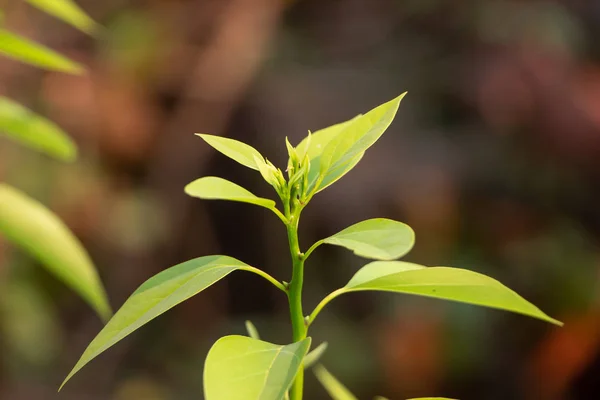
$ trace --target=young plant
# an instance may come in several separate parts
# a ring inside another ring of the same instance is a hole
[[[253,204],[269,209],[280,219],[287,231],[292,264],[290,283],[277,280],[263,271],[231,257],[218,255],[200,257],[172,267],[151,278],[138,288],[90,344],[65,381],[69,379],[86,364],[105,350],[147,322],[237,270],[252,272],[264,278],[287,297],[293,333],[290,344],[279,345],[260,340],[256,328],[247,322],[249,337],[233,335],[220,338],[208,352],[204,372],[204,391],[206,400],[302,400],[305,366],[315,366],[316,375],[334,399],[354,399],[349,391],[320,365],[314,365],[327,346],[322,344],[310,353],[311,340],[307,333],[323,308],[336,297],[355,291],[380,291],[418,295],[479,305],[511,311],[557,324],[561,324],[494,279],[465,269],[442,267],[428,267],[396,260],[409,252],[414,242],[414,232],[406,224],[388,219],[378,218],[362,221],[314,244],[305,251],[300,248],[298,229],[301,213],[313,197],[350,171],[390,125],[404,94],[362,115],[311,134],[294,147],[285,139],[289,158],[285,175],[251,146],[231,139],[208,135],[198,135],[215,149],[243,165],[259,172],[267,183],[274,188],[282,204],[282,209],[277,209],[275,201],[257,196],[230,181],[216,177],[202,177],[186,186],[185,192],[193,197],[235,201]],[[304,312],[302,299],[305,262],[322,243],[345,247],[359,256],[375,260],[357,271],[345,286],[330,293],[309,313]]]

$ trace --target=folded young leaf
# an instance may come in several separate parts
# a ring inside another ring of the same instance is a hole
[[[91,34],[96,30],[97,26],[95,22],[72,0],[25,0],[30,4],[63,21],[86,33]]]
[[[323,150],[320,159],[320,166],[319,179],[326,181],[331,180],[330,175],[336,175],[336,180],[349,171],[348,166],[358,163],[357,157],[359,157],[378,140],[392,122],[395,116],[401,100],[406,93],[373,109],[366,114],[353,119],[344,129],[332,138],[327,144]],[[321,190],[325,187],[321,182],[316,190]]]
[[[339,293],[370,290],[403,293],[454,301],[489,307],[514,312],[549,322],[558,325],[563,323],[548,316],[535,306],[496,280],[485,275],[464,269],[444,267],[426,267],[411,263],[396,261],[378,261],[367,264],[359,271]]]
[[[258,197],[242,187],[222,178],[214,177],[204,177],[194,181],[185,187],[185,193],[193,197],[211,200],[227,200],[248,203],[258,205],[270,209],[275,209],[275,202],[272,200]]]
[[[4,30],[0,29],[0,53],[6,56],[22,62],[46,69],[75,74],[83,74],[84,68],[79,64],[46,47],[29,40],[23,37]]]
[[[111,312],[106,295],[94,266],[85,250],[79,241],[57,216],[40,203],[16,189],[5,184],[0,184],[0,234],[16,245],[20,247],[40,261],[40,263],[88,302],[105,321],[110,317]]]
[[[323,342],[313,350],[308,353],[304,359],[304,368],[306,369],[311,367],[317,363],[328,348],[328,344],[327,342]]]
[[[248,336],[252,338],[253,339],[260,340],[260,336],[255,326],[251,321],[247,320],[246,322],[245,320],[245,326],[248,333]]]
[[[234,336],[221,337],[211,348],[206,359],[204,371],[204,388],[206,400],[281,400],[285,396],[301,366],[302,361],[310,346],[310,338],[291,344],[282,346],[242,336]]]
[[[347,388],[324,367],[322,365],[318,365],[312,369],[315,375],[321,384],[325,389],[333,400],[358,400]]]
[[[217,282],[235,270],[243,270],[254,272],[252,267],[234,258],[220,255],[213,255],[196,258],[177,265],[159,273],[142,284],[127,300],[90,344],[63,383],[60,388],[77,372],[85,365],[104,351],[143,325],[177,305]]]
[[[256,159],[264,161],[264,157],[255,149],[251,146],[239,141],[233,139],[217,136],[205,134],[196,134],[200,137],[207,143],[218,151],[230,158],[247,167],[260,171],[259,165],[257,163]]]
[[[357,223],[328,238],[322,240],[323,243],[334,245],[341,246],[353,251],[356,255],[368,258],[383,260],[392,260],[402,257],[410,251],[414,244],[415,236],[413,230],[406,224],[393,220],[381,218],[376,218]]]
[[[28,109],[13,101],[5,97],[0,96],[0,133],[5,135],[29,147],[64,161],[71,161],[75,159],[77,154],[77,149],[75,144],[65,132],[54,123],[32,112]]]

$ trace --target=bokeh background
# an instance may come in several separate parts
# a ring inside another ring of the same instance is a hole
[[[314,325],[313,340],[331,343],[323,363],[362,400],[379,394],[394,399],[434,395],[465,399],[600,399],[600,306],[598,294],[600,211],[600,2],[593,0],[327,0],[82,0],[77,2],[106,29],[92,39],[17,0],[4,0],[5,26],[56,49],[88,66],[87,76],[46,72],[1,58],[0,91],[54,120],[74,137],[82,152],[77,162],[65,165],[0,138],[0,179],[27,191],[56,211],[84,242],[99,270],[114,308],[118,308],[135,288],[154,273],[192,257],[225,253],[262,268],[283,281],[291,278],[285,230],[270,212],[249,205],[195,200],[183,195],[183,185],[201,176],[219,174],[263,196],[273,195],[257,174],[220,155],[192,134],[198,132],[227,136],[250,143],[278,165],[286,163],[285,135],[295,144],[311,131],[346,120],[408,90],[394,124],[351,173],[314,199],[301,221],[302,248],[365,218],[386,217],[408,222],[417,232],[417,245],[406,259],[428,265],[460,266],[492,275],[567,324],[562,329],[505,312],[390,294],[353,294],[334,301]],[[79,298],[21,252],[0,241],[0,399],[202,399],[202,365],[210,345],[223,334],[244,332],[244,319],[251,319],[268,341],[286,343],[291,335],[285,299],[257,276],[237,273],[140,329],[82,370],[59,395],[55,390],[102,324]],[[322,246],[311,258],[306,271],[305,309],[309,310],[328,292],[343,285],[365,261],[339,248]],[[310,373],[307,379],[307,400],[328,398]]]

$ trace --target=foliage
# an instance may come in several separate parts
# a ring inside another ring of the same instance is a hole
[[[185,187],[185,193],[198,198],[228,200],[258,205],[273,211],[286,227],[292,261],[292,278],[290,283],[280,282],[262,271],[227,256],[208,256],[195,259],[165,270],[143,284],[127,301],[92,342],[65,381],[93,358],[145,323],[216,282],[235,270],[245,270],[259,274],[287,295],[290,310],[293,335],[292,344],[278,345],[259,340],[258,330],[251,323],[247,324],[250,337],[230,336],[218,340],[210,351],[205,364],[204,377],[205,396],[208,400],[225,399],[301,399],[303,394],[304,363],[312,365],[319,380],[334,399],[355,399],[353,395],[322,366],[316,363],[326,348],[324,344],[307,354],[311,342],[307,332],[322,309],[333,299],[343,294],[367,290],[410,294],[456,301],[515,312],[556,324],[561,324],[497,281],[479,273],[457,268],[425,266],[394,260],[406,254],[414,244],[414,232],[406,224],[381,218],[360,222],[316,243],[303,253],[299,248],[298,226],[301,213],[314,195],[345,175],[359,162],[367,149],[375,143],[391,123],[402,99],[402,95],[366,113],[343,123],[309,134],[296,148],[286,141],[289,158],[286,175],[250,146],[231,139],[200,135],[210,146],[243,165],[258,171],[267,183],[275,189],[283,205],[280,211],[273,200],[260,198],[241,187],[222,178],[210,177],[201,178]],[[307,317],[303,310],[302,294],[305,262],[322,243],[345,247],[361,257],[377,260],[361,268],[345,286],[327,295]]]

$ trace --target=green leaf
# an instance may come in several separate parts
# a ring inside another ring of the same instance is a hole
[[[222,178],[214,177],[204,177],[194,181],[185,187],[185,193],[193,197],[211,200],[227,200],[248,203],[258,205],[272,210],[275,209],[275,202],[272,200],[258,197],[242,187]]]
[[[251,146],[237,140],[206,134],[195,134],[200,137],[207,143],[218,151],[230,158],[245,166],[253,169],[259,171],[260,169],[255,159],[256,158],[264,161],[264,157],[255,149]]]
[[[332,179],[336,180],[349,171],[349,165],[354,166],[365,151],[375,143],[390,125],[394,118],[400,103],[406,92],[396,98],[375,108],[364,115],[355,118],[340,132],[328,142],[323,151],[320,160],[320,169],[319,178],[322,182],[317,181],[317,190],[321,190],[329,184]]]
[[[177,265],[159,273],[142,284],[126,301],[89,345],[73,369],[64,381],[60,388],[78,371],[85,365],[104,351],[143,325],[182,302],[202,291],[236,270],[243,270],[255,272],[253,268],[242,262],[231,257],[219,255],[213,255],[196,258]]]
[[[245,320],[245,326],[249,336],[250,337],[253,339],[260,340],[260,336],[257,329],[251,321],[247,320],[246,322]]]
[[[304,363],[303,364],[305,369],[309,368],[316,364],[325,352],[328,346],[328,342],[323,342],[316,348],[308,353],[304,359]]]
[[[340,382],[326,369],[322,365],[318,365],[313,368],[315,375],[319,381],[331,397],[334,400],[359,400]]]
[[[353,251],[356,255],[368,258],[383,260],[389,260],[396,259],[403,256],[408,253],[413,246],[415,236],[413,230],[406,224],[388,219],[380,218],[376,218],[357,223],[328,238],[322,240],[323,243],[334,245],[341,246]]]
[[[25,0],[30,4],[63,21],[86,33],[91,34],[98,28],[96,24],[73,0]]]
[[[310,338],[288,345],[282,346],[242,336],[227,336],[218,340],[210,350],[205,363],[204,376],[204,387],[206,400],[281,400],[285,395],[298,371],[310,345]]]
[[[5,184],[0,184],[0,233],[13,243],[20,247],[39,260],[41,264],[86,300],[105,321],[110,317],[111,311],[103,288],[96,271],[87,253],[75,236],[60,220],[57,216],[41,204],[16,189]]]
[[[558,325],[563,323],[548,316],[532,304],[496,280],[482,274],[463,269],[444,267],[426,267],[411,263],[396,261],[377,261],[368,264],[358,271],[340,293],[370,290],[403,293],[454,301],[499,309],[513,312],[539,319]]]
[[[28,109],[13,101],[7,98],[0,96],[0,133],[5,135],[29,147],[43,152],[49,155],[65,161],[71,161],[75,159],[77,155],[77,149],[75,145],[68,135],[52,122],[32,112]]]
[[[0,53],[6,56],[22,62],[46,69],[75,74],[80,74],[84,72],[84,68],[79,64],[46,47],[29,40],[23,37],[4,30],[0,29]]]

